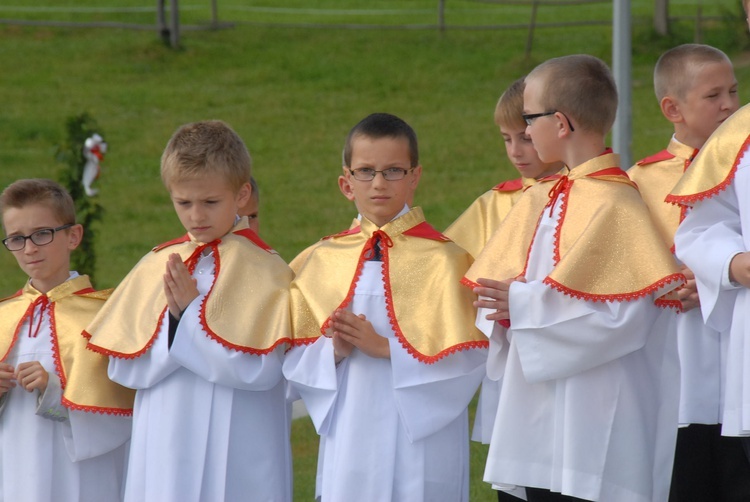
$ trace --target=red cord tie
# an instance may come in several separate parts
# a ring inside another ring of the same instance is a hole
[[[379,259],[383,250],[384,249],[378,247],[378,243],[380,243],[387,248],[393,247],[393,241],[388,235],[388,234],[378,229],[377,231],[373,232],[372,236],[366,243],[363,250],[363,255],[366,260]]]
[[[550,208],[550,217],[553,217],[554,208],[556,204],[558,198],[566,189],[568,185],[569,178],[566,176],[562,176],[555,184],[549,192],[548,197],[549,195],[550,201],[547,203]]]
[[[217,246],[221,241],[217,240],[210,243],[199,245],[194,251],[184,262],[188,269],[192,275],[200,259],[204,250],[207,248],[211,247],[213,251],[216,251]]]
[[[36,338],[40,330],[43,317],[44,317],[44,313],[49,303],[48,297],[45,295],[40,295],[31,304],[27,311],[27,315],[29,319],[29,327],[28,338]],[[38,315],[38,319],[34,328],[34,314],[37,304],[40,308]]]

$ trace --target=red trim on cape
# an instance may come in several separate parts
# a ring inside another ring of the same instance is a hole
[[[510,192],[522,190],[524,188],[522,178],[504,181],[496,185],[492,190],[502,192]]]
[[[234,234],[242,236],[246,238],[252,242],[257,246],[262,249],[272,254],[276,254],[276,251],[261,239],[251,228],[246,228],[233,232]]]
[[[657,298],[654,302],[656,306],[663,308],[669,308],[676,309],[679,314],[683,312],[682,306],[682,302],[678,300],[670,300],[661,298]]]
[[[60,380],[61,387],[64,392],[67,384],[67,378],[64,371],[61,360],[60,355],[59,345],[56,328],[55,305],[52,301],[49,306],[49,316],[53,357],[56,373]]]
[[[403,235],[428,239],[437,241],[448,242],[450,239],[438,231],[431,225],[425,221],[424,221],[403,232]]]
[[[690,205],[701,200],[711,198],[727,188],[734,178],[740,160],[744,154],[750,142],[750,134],[744,141],[742,146],[739,150],[732,167],[726,178],[721,182],[715,186],[705,191],[687,195],[675,195],[670,193],[666,196],[665,201],[677,205]]]
[[[17,292],[10,296],[0,299],[0,302],[2,302],[10,299],[15,298],[23,294],[23,290],[21,289],[17,291]]]
[[[356,227],[350,228],[335,234],[332,234],[324,237],[320,240],[327,240],[333,238],[349,235],[352,235],[360,232],[361,230],[361,225],[357,225]]]
[[[571,180],[571,182],[566,184],[562,191],[563,198],[561,202],[560,215],[554,232],[553,251],[553,258],[554,266],[558,265],[560,261],[560,245],[562,226],[566,215],[570,193],[574,180]],[[533,246],[533,241],[537,234],[540,221],[539,221],[532,240],[532,245],[530,245],[527,255],[526,265],[524,267],[524,275],[527,268],[531,250]],[[550,209],[553,211],[554,207]]]
[[[662,161],[669,160],[675,157],[675,155],[671,153],[666,149],[665,149],[655,154],[647,157],[646,157],[635,163],[640,166],[654,163]]]
[[[361,275],[363,269],[364,263],[366,260],[364,255],[367,250],[367,246],[363,246],[361,253],[356,266],[354,275],[348,292],[341,304],[333,311],[346,308],[351,302],[353,298],[357,283]],[[330,326],[331,322],[331,315],[323,323],[320,329],[320,333],[325,336],[326,332]],[[313,342],[316,339],[312,339]]]
[[[34,308],[34,303],[31,303],[21,318],[17,325],[7,351],[0,359],[0,361],[5,361],[17,341],[20,330],[24,320],[28,315],[30,319],[30,310]],[[19,296],[20,292],[13,296],[14,297]],[[31,319],[28,321],[31,322]]]
[[[157,252],[167,247],[189,241],[190,239],[189,235],[185,233],[185,235],[177,238],[156,246],[152,248],[152,252]]]
[[[86,405],[79,405],[70,401],[62,395],[61,399],[61,403],[65,408],[78,411],[119,416],[132,416],[132,408],[123,409],[117,408],[101,407]]]
[[[108,356],[124,359],[134,359],[139,357],[151,348],[155,341],[165,314],[169,306],[165,306],[157,321],[155,330],[150,339],[142,349],[134,353],[130,354],[123,353],[103,348],[90,342],[91,336],[87,331],[83,331],[83,336],[89,340],[86,348],[94,352]]]
[[[676,273],[668,276],[647,287],[637,291],[625,293],[611,294],[591,294],[571,289],[552,279],[548,275],[543,281],[543,283],[559,291],[568,296],[579,299],[596,302],[613,302],[630,301],[639,299],[657,291],[661,288],[668,284],[676,281],[685,282],[684,274]]]

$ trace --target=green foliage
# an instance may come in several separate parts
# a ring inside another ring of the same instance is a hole
[[[95,120],[87,112],[76,116],[69,117],[66,121],[66,140],[57,148],[56,159],[66,165],[59,174],[59,181],[68,191],[75,202],[77,222],[83,226],[84,232],[79,248],[71,255],[71,268],[82,274],[86,274],[93,278],[96,268],[96,259],[95,244],[96,232],[93,224],[101,220],[103,209],[97,199],[87,196],[81,182],[86,161],[83,153],[84,141],[95,133],[104,135]]]

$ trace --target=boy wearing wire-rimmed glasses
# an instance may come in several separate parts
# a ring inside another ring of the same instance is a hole
[[[421,174],[415,132],[401,119],[389,114],[380,113],[367,116],[349,132],[344,151],[344,167],[338,183],[343,194],[355,204],[362,218],[359,224],[310,248],[291,287],[294,343],[284,362],[284,375],[300,394],[321,437],[316,495],[327,501],[374,500],[422,500],[454,502],[468,500],[468,404],[482,379],[487,344],[473,326],[472,292],[462,290],[458,281],[472,261],[470,255],[427,224],[421,209],[408,206]]]
[[[109,381],[107,375],[107,358],[87,350],[82,331],[104,303],[108,293],[94,291],[88,277],[70,271],[70,254],[79,244],[84,230],[76,223],[74,204],[68,193],[55,182],[43,179],[18,180],[6,188],[0,197],[5,248],[12,253],[30,280],[15,295],[0,301],[0,500],[54,500],[115,501],[120,499],[125,445],[129,437],[133,392]]]

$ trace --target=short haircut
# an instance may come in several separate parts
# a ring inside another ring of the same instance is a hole
[[[252,176],[251,175],[249,181],[251,188],[251,197],[255,198],[256,201],[259,201],[260,198],[258,185],[256,179]]]
[[[616,116],[618,101],[617,89],[610,68],[601,60],[591,55],[579,54],[550,59],[536,67],[526,78],[526,82],[532,79],[539,79],[543,82],[540,104],[544,107],[544,111],[560,111],[577,124],[577,128],[596,133],[607,134],[611,128]]]
[[[499,127],[504,127],[512,129],[526,129],[526,124],[522,117],[523,111],[523,95],[525,84],[523,77],[511,83],[511,84],[500,97],[495,107],[494,118],[495,124]]]
[[[4,215],[7,209],[14,208],[19,209],[30,205],[39,204],[49,207],[62,224],[76,224],[75,204],[69,193],[60,184],[48,179],[22,179],[16,181],[5,188],[0,196],[0,210]]]
[[[665,96],[672,96],[681,100],[685,98],[688,92],[695,83],[695,78],[699,69],[705,64],[716,63],[723,63],[732,64],[729,58],[723,51],[708,45],[690,43],[677,46],[664,52],[659,58],[654,69],[654,88],[656,96],[659,103]]]
[[[163,183],[169,188],[172,183],[197,179],[209,176],[218,176],[225,180],[235,192],[251,178],[252,160],[245,143],[231,127],[222,121],[211,120],[192,123],[181,126],[170,139],[162,155],[161,162],[161,175]]]
[[[373,113],[362,120],[351,129],[346,139],[343,155],[343,164],[348,167],[351,165],[352,151],[352,142],[355,137],[362,136],[377,139],[388,137],[395,139],[402,138],[407,140],[409,145],[410,161],[410,166],[415,167],[419,165],[419,159],[417,137],[415,131],[405,121],[394,115],[386,113]]]

